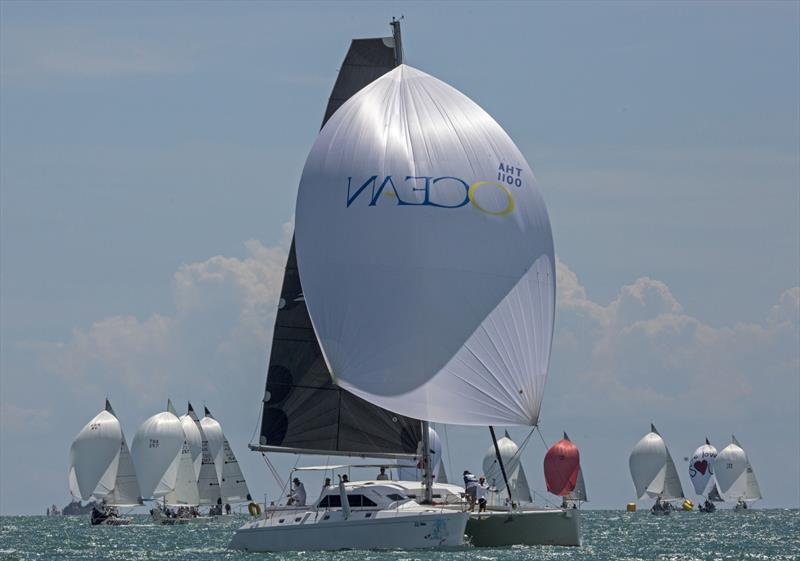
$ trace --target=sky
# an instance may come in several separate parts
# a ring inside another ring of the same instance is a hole
[[[621,508],[636,497],[628,470],[629,451],[654,421],[673,453],[687,494],[693,497],[684,460],[707,436],[721,449],[734,433],[747,451],[761,484],[764,508],[800,506],[800,33],[798,2],[340,3],[3,2],[0,8],[0,514],[32,514],[69,501],[67,470],[70,441],[110,396],[129,441],[144,418],[163,410],[168,396],[183,410],[186,401],[210,407],[232,444],[255,497],[278,498],[280,491],[259,454],[246,451],[257,427],[274,318],[302,166],[319,129],[328,96],[351,38],[388,35],[390,17],[403,15],[405,61],[458,88],[489,112],[513,138],[533,168],[549,211],[558,259],[556,333],[539,430],[524,449],[523,462],[537,498],[546,499],[541,464],[545,449],[566,430],[579,447],[591,508]],[[477,471],[490,441],[485,428],[441,427],[448,472]],[[323,458],[270,455],[284,479],[293,465],[317,465]],[[510,435],[522,443],[529,429],[511,426]]]

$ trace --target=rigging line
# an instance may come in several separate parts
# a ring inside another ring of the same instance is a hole
[[[445,441],[447,452],[447,458],[448,462],[451,466],[451,473],[456,473],[459,471],[453,472],[452,471],[454,469],[451,457],[449,443],[447,432],[447,423],[442,424],[444,433]]]
[[[261,404],[259,414],[256,419],[256,422],[253,433],[251,435],[250,444],[253,444],[256,434],[260,432],[259,421],[263,418],[264,402],[262,397]]]

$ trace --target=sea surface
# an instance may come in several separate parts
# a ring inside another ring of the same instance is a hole
[[[55,517],[33,516],[0,518],[0,560],[64,560],[87,561],[114,560],[291,560],[420,561],[593,560],[660,560],[679,561],[702,560],[800,560],[800,511],[794,510],[756,510],[746,513],[719,510],[716,514],[679,513],[668,516],[653,516],[646,512],[628,513],[617,511],[584,511],[584,546],[579,548],[545,546],[502,548],[479,548],[469,547],[448,551],[360,551],[259,554],[230,551],[226,547],[235,529],[248,519],[243,516],[228,517],[212,522],[171,527],[151,525],[147,516],[135,516],[133,524],[126,527],[90,527],[88,516],[72,517]]]

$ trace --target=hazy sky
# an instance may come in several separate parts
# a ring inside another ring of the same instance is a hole
[[[388,35],[390,16],[404,14],[405,61],[455,86],[492,114],[518,144],[536,173],[550,213],[559,261],[556,336],[540,426],[549,444],[565,429],[579,446],[593,508],[619,508],[635,497],[626,462],[632,446],[655,421],[677,461],[687,495],[691,490],[683,461],[707,435],[721,449],[734,432],[749,453],[764,495],[761,507],[800,506],[800,433],[800,8],[798,3],[394,3],[32,3],[0,2],[0,369],[0,513],[37,513],[68,500],[67,469],[70,441],[110,396],[130,441],[141,420],[163,409],[166,399],[209,404],[230,438],[255,496],[278,492],[259,455],[245,450],[256,428],[271,333],[299,177],[350,38]],[[477,469],[490,442],[485,429],[447,427],[450,473]],[[525,450],[525,464],[532,487],[544,491],[541,464],[544,448],[537,434]],[[272,456],[285,477],[297,458]],[[512,427],[511,434],[521,442],[528,430]]]

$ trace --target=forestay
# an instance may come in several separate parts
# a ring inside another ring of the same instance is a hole
[[[323,128],[307,159],[298,195],[296,218],[296,249],[305,302],[335,383],[376,405],[401,414],[430,421],[471,425],[531,425],[537,422],[550,356],[555,301],[554,254],[549,218],[528,163],[502,128],[481,108],[454,88],[416,69],[402,65],[367,86],[342,105]]]

